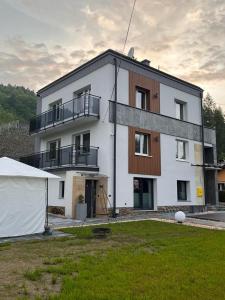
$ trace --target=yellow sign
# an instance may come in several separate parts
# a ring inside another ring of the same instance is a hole
[[[197,196],[198,197],[202,197],[203,195],[203,188],[200,186],[198,186],[196,190]]]

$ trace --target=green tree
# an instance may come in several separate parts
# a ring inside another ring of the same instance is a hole
[[[37,97],[34,92],[21,86],[17,86],[7,85],[0,84],[0,123],[4,123],[9,122],[15,120],[28,121],[31,117],[35,115]]]
[[[204,125],[207,127],[211,128],[215,128],[216,132],[217,146],[217,152],[218,160],[220,161],[225,160],[225,118],[224,113],[221,107],[217,107],[215,102],[212,97],[211,97],[208,93],[204,99],[203,105],[204,115]]]

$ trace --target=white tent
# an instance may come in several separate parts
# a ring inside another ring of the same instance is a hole
[[[32,167],[22,163],[6,157],[2,157],[0,160],[0,237],[7,237],[18,236],[43,232],[44,230],[46,211],[46,182],[48,178],[57,179],[58,177],[54,175]]]

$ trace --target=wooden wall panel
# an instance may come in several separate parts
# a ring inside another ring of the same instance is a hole
[[[137,106],[136,105],[136,88],[139,87],[150,91],[150,110],[151,112],[160,113],[160,83],[157,81],[131,71],[129,73],[129,105],[133,107]]]
[[[128,127],[128,139],[129,137],[128,144],[128,151],[129,151],[128,155],[129,159],[128,163],[129,173],[136,174],[155,175],[160,176],[161,174],[161,166],[160,143],[160,133],[133,127]],[[150,156],[145,156],[135,155],[135,132],[145,133],[150,135],[150,147],[151,151]]]

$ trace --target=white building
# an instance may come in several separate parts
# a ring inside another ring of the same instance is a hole
[[[210,129],[204,129],[204,140],[202,136],[202,89],[194,85],[153,68],[149,64],[147,60],[140,62],[112,50],[108,50],[71,72],[51,83],[38,92],[39,99],[37,107],[37,117],[31,120],[30,133],[36,135],[36,153],[22,159],[22,161],[49,171],[61,177],[58,183],[50,183],[50,205],[64,207],[66,216],[75,217],[75,208],[80,195],[84,196],[87,203],[89,217],[106,212],[106,206],[115,208],[121,213],[127,210],[137,209],[154,210],[177,209],[184,206],[188,209],[201,208],[206,204],[216,204],[216,188],[215,171],[203,164],[203,159],[212,165],[216,163],[215,148],[215,132]],[[115,100],[117,102],[115,115]]]

